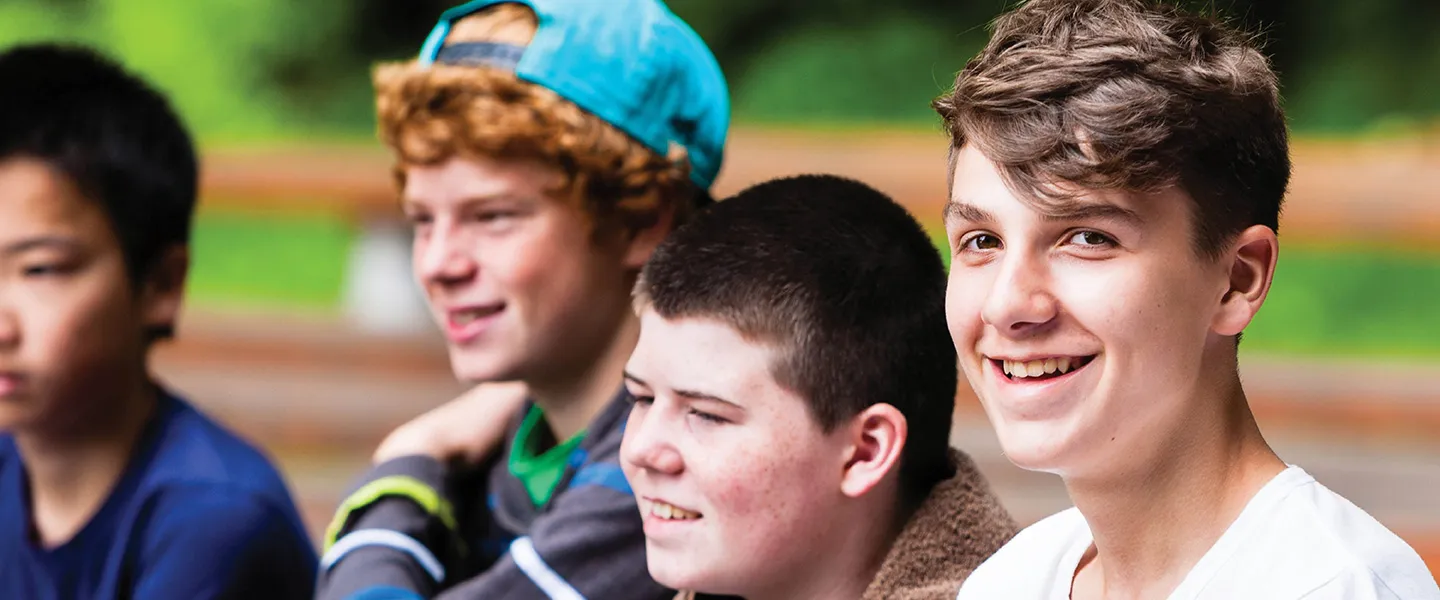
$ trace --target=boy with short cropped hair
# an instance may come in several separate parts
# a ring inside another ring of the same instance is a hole
[[[1199,599],[1440,598],[1436,583],[1414,551],[1369,515],[1275,454],[1260,433],[1238,374],[1237,345],[1270,289],[1278,254],[1277,221],[1290,174],[1287,133],[1275,75],[1252,38],[1213,18],[1150,0],[1030,0],[996,21],[991,40],[936,103],[951,135],[951,198],[944,215],[952,257],[947,315],[961,365],[986,410],[1007,457],[1021,468],[1060,474],[1075,506],[1026,529],[974,573],[958,596],[963,599],[1146,598]]]
[[[948,446],[958,377],[954,349],[943,329],[945,274],[941,259],[922,227],[900,206],[865,184],[833,176],[801,176],[765,182],[720,202],[666,239],[646,266],[635,292],[643,329],[625,375],[635,400],[621,449],[622,463],[644,516],[648,565],[658,582],[689,591],[680,598],[724,594],[752,599],[919,599],[951,596],[971,570],[1009,539],[1016,527],[968,456]]]
[[[497,399],[450,419],[449,405],[436,414],[474,431],[463,451],[422,433],[377,451],[378,462],[341,506],[327,536],[320,596],[329,599],[367,593],[393,593],[405,597],[642,599],[673,595],[645,571],[643,536],[634,498],[615,460],[629,399],[623,391],[622,369],[639,332],[629,292],[655,245],[706,199],[720,166],[729,117],[726,82],[704,42],[658,0],[478,0],[445,12],[415,61],[381,66],[375,74],[381,138],[397,156],[395,171],[405,213],[413,223],[415,273],[447,338],[455,375],[471,382],[521,382],[529,398],[522,405]]]
[[[107,58],[85,49],[45,44],[13,47],[0,56],[0,306],[0,597],[33,599],[96,598],[197,599],[251,597],[301,600],[313,594],[317,558],[282,478],[261,453],[200,413],[149,376],[146,359],[152,343],[171,334],[181,302],[188,264],[188,242],[196,194],[197,166],[191,138],[163,96]]]

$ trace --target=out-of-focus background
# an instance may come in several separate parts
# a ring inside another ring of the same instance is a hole
[[[390,186],[388,157],[374,139],[369,69],[376,61],[411,58],[438,14],[454,0],[0,0],[0,46],[41,39],[72,39],[108,50],[167,90],[199,137],[205,158],[204,195],[196,224],[189,308],[177,341],[160,348],[156,369],[160,376],[277,457],[316,534],[385,431],[461,391],[408,273],[407,241]],[[1295,175],[1281,227],[1282,256],[1271,297],[1242,344],[1243,377],[1265,432],[1286,460],[1303,466],[1406,538],[1440,572],[1440,175],[1440,4],[1429,0],[1206,0],[1268,38],[1294,132]],[[770,176],[822,170],[858,177],[894,195],[936,231],[945,190],[945,139],[928,104],[986,39],[986,24],[1006,6],[1001,0],[672,0],[669,5],[711,44],[731,83],[735,121],[720,195]],[[968,386],[962,385],[954,442],[976,455],[1011,508],[1027,523],[1068,505],[1055,477],[1021,471],[1006,463]]]

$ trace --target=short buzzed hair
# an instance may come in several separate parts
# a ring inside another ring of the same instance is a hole
[[[882,193],[859,182],[829,175],[807,175],[767,181],[721,201],[672,234],[656,251],[643,270],[636,289],[637,303],[666,319],[694,317],[716,319],[732,327],[748,339],[773,345],[777,352],[771,370],[777,382],[804,399],[821,429],[828,432],[873,404],[889,403],[907,417],[909,436],[901,456],[900,481],[904,502],[922,500],[935,484],[952,474],[948,460],[949,437],[958,381],[956,350],[948,335],[944,310],[947,276],[940,256],[922,226],[902,207]]]

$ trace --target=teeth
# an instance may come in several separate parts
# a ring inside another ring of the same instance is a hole
[[[482,308],[452,313],[451,318],[452,322],[457,325],[463,326],[482,318],[496,313],[498,309],[488,308]]]
[[[1079,366],[1079,359],[1072,360],[1069,356],[1029,361],[1018,361],[1002,360],[1002,371],[1014,378],[1025,378],[1038,377],[1049,374],[1064,374]]]
[[[649,503],[649,513],[654,516],[668,520],[691,520],[700,518],[700,514],[682,509],[662,502],[655,501]]]

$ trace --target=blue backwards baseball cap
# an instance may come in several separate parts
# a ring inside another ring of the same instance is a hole
[[[659,0],[474,0],[443,12],[418,56],[421,65],[441,64],[480,65],[513,71],[518,78],[551,90],[621,130],[664,157],[674,143],[686,148],[693,182],[706,190],[713,184],[722,164],[730,114],[728,87],[715,58],[701,38]],[[527,5],[535,14],[539,25],[530,44],[524,47],[498,43],[444,43],[453,22],[487,7],[507,2]]]

